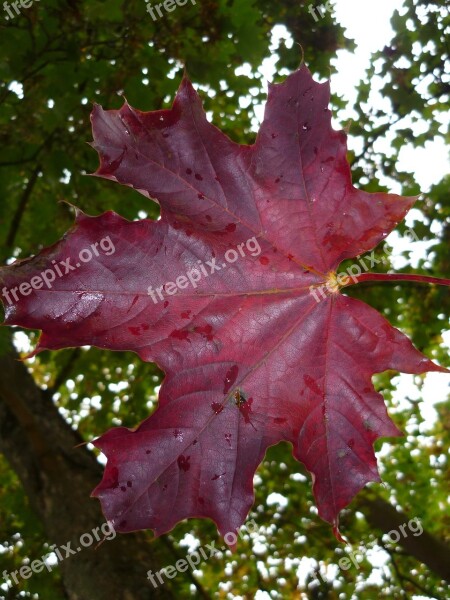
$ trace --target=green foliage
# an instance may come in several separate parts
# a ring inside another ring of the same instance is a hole
[[[0,236],[3,260],[31,255],[39,247],[55,242],[74,220],[67,201],[94,215],[112,209],[133,220],[142,212],[157,218],[158,208],[133,191],[85,176],[96,168],[96,154],[84,143],[91,139],[89,116],[93,101],[117,109],[124,93],[130,103],[148,110],[169,106],[185,67],[202,92],[214,122],[238,142],[251,142],[253,107],[264,99],[264,81],[257,69],[270,54],[270,36],[273,25],[284,24],[296,42],[291,49],[281,44],[277,67],[292,70],[299,64],[302,50],[311,72],[328,77],[330,60],[339,48],[354,46],[328,16],[315,22],[307,10],[309,2],[294,0],[209,0],[185,5],[153,23],[142,0],[73,1],[49,0],[34,4],[9,23],[0,25],[0,148]],[[362,515],[351,507],[343,513],[342,529],[365,556],[360,569],[334,570],[333,583],[326,582],[325,565],[335,565],[345,553],[315,512],[309,478],[294,461],[286,444],[271,449],[256,478],[257,499],[251,516],[260,528],[257,536],[239,541],[238,554],[204,562],[199,580],[212,598],[253,597],[257,589],[269,592],[273,598],[299,597],[297,570],[300,559],[310,557],[306,580],[300,591],[308,598],[400,598],[424,592],[435,598],[446,596],[436,577],[423,566],[393,549],[384,578],[355,593],[374,571],[365,547],[381,533],[371,530]],[[380,190],[379,179],[384,174],[402,183],[404,194],[420,192],[411,174],[396,171],[396,161],[406,142],[418,147],[443,132],[439,115],[448,108],[449,89],[443,71],[449,45],[444,33],[449,18],[442,1],[405,0],[405,9],[393,15],[394,39],[376,55],[364,82],[360,83],[356,109],[359,117],[350,134],[363,137],[364,149],[354,160],[354,180],[369,176],[368,191]],[[64,417],[89,441],[112,425],[135,426],[155,404],[162,373],[130,353],[107,353],[94,348],[41,354],[29,367],[39,385],[51,392]],[[423,437],[420,401],[409,401],[409,409],[400,413],[392,399],[390,409],[397,424],[408,433],[406,438],[390,441],[382,458],[384,486],[370,487],[421,519],[427,530],[441,537],[450,530],[448,506],[450,403],[441,403],[437,425]],[[441,333],[450,313],[448,291],[434,287],[386,286],[351,288],[347,292],[366,301],[413,338],[418,348],[448,366],[448,359],[441,347]],[[15,473],[0,460],[0,571],[17,569],[26,556],[36,559],[46,552],[46,537],[34,516]],[[419,219],[412,225],[420,238],[436,241],[417,271],[446,277],[450,271],[448,178],[428,191]],[[58,571],[24,581],[20,590],[46,600],[63,598]],[[193,520],[182,524],[169,536],[183,558],[187,549],[179,543],[188,532],[205,544],[218,537],[212,523]],[[366,107],[374,72],[387,78],[382,94],[390,99],[393,113],[389,116]],[[380,157],[372,147],[375,139],[390,134],[392,158]],[[416,136],[402,121],[407,115],[426,124],[422,134]],[[270,492],[281,491],[288,501],[285,507],[267,502]],[[385,394],[393,389],[391,372],[377,378]],[[235,68],[249,62],[253,77],[235,74]],[[0,331],[0,352],[8,352],[9,337]],[[255,89],[248,109],[239,107],[251,87]],[[9,88],[12,81],[23,84],[23,99]],[[185,596],[190,597],[191,580],[184,578]],[[399,572],[409,576],[418,586],[399,577]],[[432,224],[440,226],[438,235],[432,232]],[[17,589],[8,598],[21,598]],[[25,542],[19,549],[18,536]]]

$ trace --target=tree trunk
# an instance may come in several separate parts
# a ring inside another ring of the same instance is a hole
[[[74,447],[82,441],[63,419],[54,404],[36,384],[24,365],[13,352],[0,355],[0,450],[18,475],[29,498],[32,507],[42,522],[49,543],[61,546],[72,540],[72,549],[77,549],[81,535],[105,524],[98,500],[90,499],[90,493],[101,478],[102,468],[85,447]],[[97,542],[64,560],[56,568],[61,570],[65,596],[70,600],[138,600],[152,598],[171,599],[176,597],[176,581],[170,581],[155,589],[145,575],[149,569],[156,571],[175,562],[170,549],[160,542],[151,543],[142,532],[124,535],[119,534],[112,540],[105,540],[96,550]],[[61,550],[63,559],[67,551]]]
[[[397,544],[401,546],[408,554],[424,564],[445,581],[450,582],[450,549],[449,545],[424,530],[422,534],[415,536],[411,535],[401,536]],[[399,531],[400,526],[408,522],[412,517],[400,512],[385,500],[366,490],[359,494],[355,502],[358,508],[372,527],[380,530],[387,534],[392,531]]]

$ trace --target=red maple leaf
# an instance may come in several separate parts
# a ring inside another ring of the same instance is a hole
[[[336,270],[341,261],[372,249],[402,220],[416,199],[381,193],[370,194],[353,187],[346,157],[346,135],[330,128],[329,83],[317,84],[304,66],[280,84],[270,86],[264,121],[254,146],[237,145],[207,121],[200,99],[187,78],[183,79],[172,109],[143,113],[126,104],[119,110],[93,109],[94,146],[102,159],[96,175],[130,186],[161,205],[161,220],[129,222],[111,211],[94,218],[77,211],[75,226],[56,244],[34,257],[0,270],[7,323],[43,330],[37,351],[84,345],[137,352],[144,361],[155,361],[166,372],[156,412],[133,430],[122,427],[113,428],[94,442],[108,458],[104,478],[92,494],[100,499],[106,517],[122,532],[150,527],[158,536],[186,517],[207,517],[214,520],[223,536],[242,525],[254,500],[253,476],[268,447],[285,439],[292,444],[294,455],[312,474],[319,515],[338,529],[338,513],[368,481],[379,481],[373,444],[376,438],[401,434],[388,416],[382,396],[373,390],[372,375],[390,369],[411,373],[443,371],[414,348],[408,338],[365,303],[340,294],[340,287],[363,280],[405,278],[450,285],[449,281],[417,276],[369,274],[336,280]]]

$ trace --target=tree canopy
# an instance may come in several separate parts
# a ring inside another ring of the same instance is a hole
[[[125,96],[129,103],[147,111],[170,106],[185,68],[202,97],[211,120],[237,142],[250,144],[254,139],[254,107],[266,99],[261,63],[276,54],[277,80],[297,67],[302,57],[315,77],[329,78],[331,60],[342,47],[358,52],[330,13],[316,21],[308,10],[308,2],[256,0],[207,0],[182,6],[154,21],[142,1],[37,1],[0,25],[0,235],[3,265],[55,243],[73,222],[72,203],[93,216],[112,209],[130,220],[158,216],[158,205],[146,202],[131,189],[86,176],[97,168],[97,156],[86,143],[92,139],[89,117],[93,102],[119,109]],[[256,531],[239,539],[237,553],[226,551],[154,589],[145,575],[186,556],[190,542],[202,546],[218,539],[215,526],[209,521],[188,520],[154,543],[148,534],[130,534],[85,551],[10,588],[0,581],[0,598],[109,598],[187,597],[216,598],[445,598],[448,594],[450,554],[449,500],[450,399],[436,406],[438,417],[431,428],[425,428],[421,400],[404,398],[399,408],[394,371],[375,376],[376,386],[388,400],[388,410],[405,437],[376,443],[383,485],[370,484],[341,515],[341,532],[352,542],[355,559],[347,570],[337,565],[341,558],[350,556],[350,548],[336,542],[330,529],[317,515],[308,472],[293,459],[287,443],[270,448],[256,476],[256,501],[249,518],[256,522]],[[88,442],[113,425],[134,427],[155,407],[162,375],[157,366],[144,363],[132,352],[105,352],[92,347],[44,353],[25,363],[17,361],[20,352],[36,346],[37,331],[1,329],[0,341],[0,571],[12,572],[49,552],[51,544],[59,545],[103,522],[97,500],[88,497],[102,474],[91,445],[75,448],[79,443]],[[419,148],[438,136],[449,140],[444,119],[449,97],[448,60],[448,12],[443,1],[405,0],[403,10],[392,15],[393,39],[373,57],[365,80],[358,83],[357,115],[349,133],[362,139],[362,152],[349,154],[354,184],[368,191],[388,191],[380,182],[385,176],[401,184],[405,196],[421,193],[413,174],[398,169],[399,154],[406,145]],[[448,288],[408,285],[369,285],[349,288],[348,295],[360,298],[384,314],[392,324],[410,336],[417,348],[447,368],[450,364],[441,335],[449,321],[450,303]],[[450,271],[450,206],[448,176],[428,191],[417,205],[413,227],[419,239],[433,241],[426,257],[413,270],[409,261],[401,271],[446,277]],[[383,78],[382,94],[392,104],[389,114],[370,101],[371,81],[377,75]],[[417,517],[424,531],[416,537],[411,531],[394,543],[388,533]],[[274,45],[271,40],[274,26],[281,24],[296,43]],[[391,154],[381,155],[374,144],[380,136],[389,139]],[[331,103],[336,111],[346,103],[334,94]],[[373,546],[385,563],[377,569]],[[414,377],[420,394],[424,378]],[[397,228],[407,239],[407,225]],[[388,271],[389,260],[378,269]]]

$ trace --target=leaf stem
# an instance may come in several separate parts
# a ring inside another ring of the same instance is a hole
[[[424,275],[420,275],[403,273],[364,273],[355,277],[354,276],[352,283],[347,284],[345,287],[359,283],[371,281],[408,281],[441,285],[450,286],[450,279],[437,278]]]

